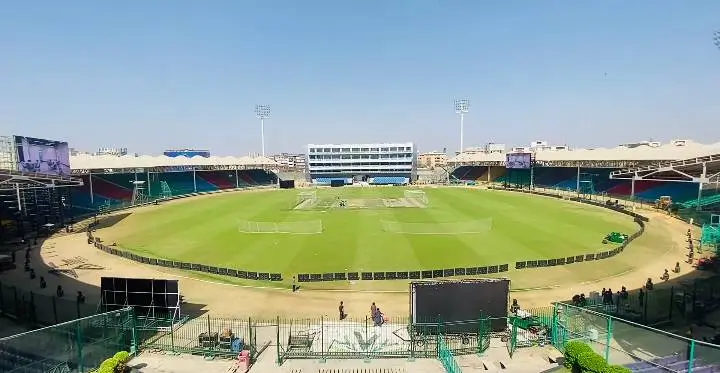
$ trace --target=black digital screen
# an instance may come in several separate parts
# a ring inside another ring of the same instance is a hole
[[[482,280],[448,281],[438,281],[416,282],[412,284],[412,310],[413,323],[424,323],[441,321],[447,323],[444,330],[448,333],[477,333],[479,329],[478,320],[482,317],[491,317],[491,331],[498,332],[507,329],[508,299],[510,284],[510,279],[484,279]]]
[[[179,285],[178,280],[154,279],[101,277],[101,302],[105,311],[111,311],[121,309],[130,306],[134,307],[137,316],[159,317],[180,316],[180,300]]]

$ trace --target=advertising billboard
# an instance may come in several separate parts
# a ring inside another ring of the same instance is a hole
[[[532,166],[532,153],[511,153],[506,155],[506,169],[530,169]]]
[[[69,147],[67,142],[56,141],[36,138],[23,136],[13,136],[17,155],[18,171],[25,172],[50,174],[59,175],[70,175]]]

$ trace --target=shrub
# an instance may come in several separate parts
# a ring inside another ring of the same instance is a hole
[[[98,368],[97,373],[114,373],[115,369],[118,364],[118,360],[114,358],[108,358],[101,364],[99,370]]]
[[[582,342],[578,341],[569,341],[565,346],[564,355],[565,359],[564,364],[566,368],[570,369],[574,367],[578,364],[578,357],[582,354],[588,352],[592,352],[592,349],[586,344]]]
[[[576,364],[580,367],[580,370],[584,373],[604,373],[608,367],[607,363],[603,357],[593,351],[586,351],[577,356]]]
[[[116,353],[113,358],[117,360],[118,362],[122,363],[126,363],[128,362],[130,358],[130,354],[128,352],[124,351],[119,351],[121,352]]]
[[[632,370],[626,367],[622,366],[614,365],[610,365],[612,366],[607,366],[603,372],[601,373],[632,373]]]

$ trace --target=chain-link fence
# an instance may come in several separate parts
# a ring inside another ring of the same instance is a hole
[[[627,366],[638,369],[658,367],[668,371],[713,371],[720,368],[720,347],[673,334],[587,309],[565,304],[557,303],[555,307],[552,332],[552,344],[562,352],[566,343],[573,340],[583,341],[589,345],[610,364]]]
[[[133,312],[131,308],[100,314],[35,330],[9,337],[0,339],[0,372],[27,372],[31,371],[56,372],[88,372],[99,366],[101,362],[119,351],[135,352],[136,340]]]

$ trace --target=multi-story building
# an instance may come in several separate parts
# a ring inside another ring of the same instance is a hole
[[[162,151],[164,156],[171,157],[178,157],[182,156],[190,158],[196,156],[208,158],[211,156],[209,150],[188,149],[186,148],[184,149],[170,149]]]
[[[377,144],[311,144],[307,145],[308,170],[313,181],[318,184],[336,184],[340,182],[347,184],[355,182],[367,182],[373,184],[406,184],[416,180],[417,153],[414,143],[381,143]]]
[[[420,153],[418,156],[418,167],[432,170],[437,168],[444,167],[447,163],[447,154],[443,152],[431,151],[432,152]]]
[[[123,156],[128,154],[128,149],[126,148],[109,147],[99,148],[95,155],[106,155],[119,156]]]
[[[306,154],[296,154],[282,153],[269,157],[278,164],[280,170],[291,171],[306,171],[307,167]]]

